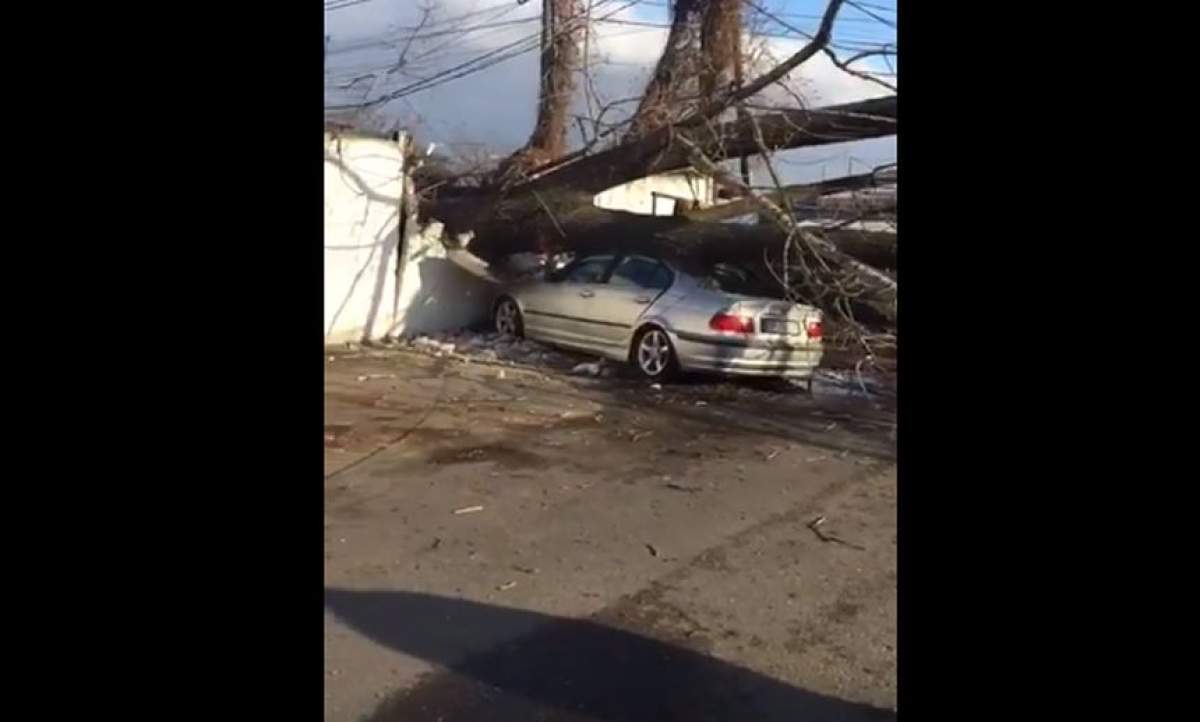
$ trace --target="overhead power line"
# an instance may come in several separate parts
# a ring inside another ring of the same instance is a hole
[[[324,3],[324,10],[327,12],[334,11],[354,6],[368,2],[372,0],[332,0],[334,1]]]
[[[843,40],[837,42],[830,42],[832,47],[850,51],[858,51],[866,49],[877,49],[889,44],[865,40]],[[661,23],[619,19],[596,19],[595,22],[620,25],[660,29],[669,29],[672,25]],[[771,38],[795,40],[798,36],[811,39],[811,34],[789,25],[787,27],[798,35],[764,32],[754,33],[754,37],[767,37]]]
[[[541,33],[538,32],[486,52],[465,62],[408,85],[375,98],[356,103],[325,106],[325,110],[344,110],[370,107],[401,98],[492,67],[497,64],[520,55],[539,49]],[[636,0],[631,0],[602,17],[593,20],[606,19],[636,4]],[[613,2],[616,0],[600,0],[593,6],[593,10]],[[560,33],[574,30],[573,26],[560,29]]]
[[[372,99],[326,106],[326,110],[361,109],[389,102],[490,68],[502,62],[536,50],[540,47],[540,32],[524,36],[514,41],[489,50],[456,65],[410,83]],[[371,41],[358,46],[341,48],[331,51],[330,55],[383,43],[458,35],[483,30],[502,28],[540,20],[541,15],[498,22],[496,16],[479,25],[442,30],[433,30],[407,37],[397,37],[392,41]],[[605,15],[592,18],[592,22],[657,29],[670,29],[670,24],[621,19],[611,17],[640,1],[632,0]],[[767,11],[750,0],[746,0],[747,4],[795,35],[776,33],[755,33],[760,36],[794,40],[798,36],[812,39],[811,35]],[[893,43],[841,39],[830,46],[849,51],[876,50],[895,47]],[[413,60],[418,60],[444,48],[444,45],[417,56]],[[594,10],[616,0],[598,0]],[[445,25],[447,21],[440,21],[431,26]],[[507,11],[517,6],[513,4],[501,10]],[[476,11],[472,14],[478,16],[482,11]],[[496,6],[487,9],[494,12]]]
[[[846,0],[847,4],[859,11],[867,15],[871,18],[882,24],[894,29],[896,26],[895,21],[884,18],[868,9],[861,3],[854,2],[853,0]]]
[[[367,40],[354,44],[349,44],[330,51],[327,55],[337,55],[381,45],[388,45],[402,41],[430,39],[450,35],[460,35],[482,30],[515,26],[540,20],[541,15],[526,18],[514,19],[487,23],[471,26],[412,34],[404,34],[397,32],[393,37],[386,39]]]

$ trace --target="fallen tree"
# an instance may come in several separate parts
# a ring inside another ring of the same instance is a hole
[[[894,235],[846,229],[822,230],[797,222],[791,204],[876,184],[874,173],[803,186],[784,186],[769,161],[777,151],[894,135],[896,131],[896,95],[823,108],[789,108],[751,114],[747,101],[770,86],[784,82],[790,72],[828,48],[834,20],[844,0],[829,0],[816,35],[799,51],[747,83],[742,81],[738,53],[741,20],[738,0],[680,0],[675,4],[670,38],[620,144],[595,153],[596,144],[616,127],[586,140],[584,148],[568,154],[517,152],[493,181],[475,189],[445,188],[424,197],[425,217],[443,221],[451,239],[471,232],[470,252],[489,262],[520,251],[585,253],[607,250],[651,251],[692,264],[736,261],[757,264],[787,297],[813,302],[857,328],[855,308],[870,308],[873,318],[891,326],[896,319],[896,292]],[[738,197],[730,203],[669,218],[650,217],[595,208],[595,194],[639,178],[692,166],[708,174]],[[761,157],[776,186],[770,193],[751,187],[744,162],[740,181],[719,164],[725,160]],[[695,27],[700,18],[700,44],[717,56],[710,63],[695,62]],[[718,222],[755,212],[767,221],[753,225]],[[529,147],[540,131],[548,86],[543,82],[538,124]],[[544,7],[567,7],[565,0],[546,0]],[[689,90],[694,85],[704,89],[699,98]],[[736,118],[723,120],[728,110],[737,110]]]
[[[681,260],[690,257],[699,263],[721,258],[739,262],[761,262],[764,250],[778,252],[787,233],[772,223],[725,223],[720,221],[758,211],[759,206],[747,198],[674,216],[652,216],[596,207],[588,194],[548,194],[545,209],[535,203],[521,215],[484,225],[489,235],[482,245],[476,237],[470,243],[470,251],[485,261],[496,261],[513,253],[567,251],[582,253],[603,250],[604,245],[655,252]],[[885,269],[895,269],[896,233],[824,228],[821,232],[843,251],[867,264]],[[871,173],[787,188],[789,200],[814,199],[844,190],[871,186]],[[456,199],[468,210],[481,202],[478,191]],[[441,207],[450,210],[455,203],[444,199]],[[543,248],[532,241],[539,237],[548,241]],[[766,195],[776,198],[784,194],[776,191]]]

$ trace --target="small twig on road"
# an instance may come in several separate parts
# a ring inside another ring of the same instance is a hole
[[[823,542],[828,543],[832,542],[841,544],[859,550],[865,551],[864,547],[848,542],[836,536],[824,534],[818,527],[826,520],[824,516],[819,516],[808,524],[806,526],[815,533],[818,538]]]

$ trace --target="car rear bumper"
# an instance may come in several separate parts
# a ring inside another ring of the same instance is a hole
[[[807,378],[812,376],[822,358],[822,348],[819,343],[802,346],[786,346],[764,342],[748,343],[732,339],[715,337],[711,338],[685,335],[674,339],[680,365],[685,370],[749,376],[772,376],[794,378]]]

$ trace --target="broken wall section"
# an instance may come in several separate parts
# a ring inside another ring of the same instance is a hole
[[[486,323],[499,290],[497,286],[471,274],[449,259],[446,247],[442,241],[443,226],[438,222],[432,222],[409,235],[403,255],[398,312],[389,336],[403,336],[452,330]],[[416,222],[411,222],[408,227],[415,228]]]
[[[412,184],[407,175],[405,148],[408,141],[405,133],[393,138],[341,130],[327,130],[324,141],[324,324],[326,344],[379,339],[387,336],[448,330],[486,321],[496,291],[493,286],[467,273],[447,259],[439,223],[419,231],[411,202],[405,203],[406,193],[411,193]]]

